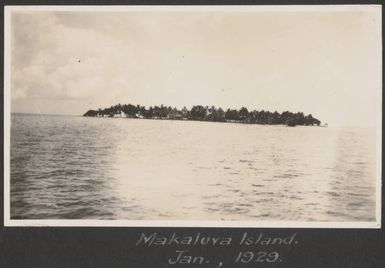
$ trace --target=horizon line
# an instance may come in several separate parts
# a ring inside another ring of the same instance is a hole
[[[79,117],[83,117],[87,118],[87,117],[80,114],[47,114],[43,113],[25,112],[12,112],[9,114],[14,115],[28,115],[39,116],[37,115],[44,116],[66,116]],[[377,126],[369,125],[341,125],[329,124],[328,122],[328,127],[349,127],[368,128],[377,128]],[[122,118],[125,119],[137,119],[135,118]],[[255,124],[258,125],[260,124]],[[272,125],[267,125],[270,126]]]

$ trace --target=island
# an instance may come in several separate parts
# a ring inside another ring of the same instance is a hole
[[[320,126],[321,121],[311,115],[304,115],[304,113],[300,112],[295,113],[287,111],[280,113],[261,110],[262,111],[253,110],[249,111],[245,106],[239,109],[228,109],[226,110],[212,106],[194,105],[190,110],[185,107],[179,109],[163,105],[146,108],[145,106],[128,104],[117,104],[117,105],[102,109],[94,110],[89,110],[82,116],[91,117],[133,118],[148,119],[175,120],[189,120],[198,121],[221,122],[241,123],[250,124],[279,125],[296,126],[296,125],[307,126]]]

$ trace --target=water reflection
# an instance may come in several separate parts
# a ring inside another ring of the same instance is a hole
[[[11,184],[11,218],[90,218],[103,219],[234,220],[286,220],[309,221],[373,221],[375,213],[375,137],[373,131],[364,129],[335,129],[331,128],[267,126],[200,122],[70,117],[42,117],[17,115],[12,117]]]

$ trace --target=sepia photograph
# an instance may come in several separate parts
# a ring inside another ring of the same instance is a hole
[[[129,226],[359,228],[381,228],[382,53],[381,26],[381,5],[349,5],[295,6],[9,6],[5,7],[4,38],[4,222],[5,226]]]

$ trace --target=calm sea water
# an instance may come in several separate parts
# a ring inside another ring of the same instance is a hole
[[[11,218],[18,219],[118,219],[217,220],[282,220],[305,221],[375,221],[375,155],[376,147],[374,130],[359,128],[337,128],[269,126],[223,123],[105,118],[89,118],[70,116],[11,115]]]

